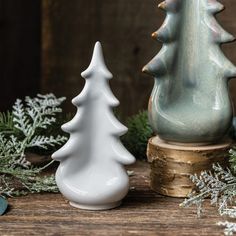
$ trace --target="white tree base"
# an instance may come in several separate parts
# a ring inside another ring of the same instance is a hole
[[[69,202],[70,205],[76,208],[87,210],[95,211],[106,210],[118,207],[120,206],[122,202],[120,201],[116,202],[102,205],[85,205],[72,202]]]

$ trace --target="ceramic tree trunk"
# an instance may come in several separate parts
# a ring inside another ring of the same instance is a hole
[[[154,39],[162,42],[163,46],[160,52],[142,70],[155,78],[155,84],[151,96],[149,104],[149,120],[155,132],[165,141],[181,143],[207,143],[216,142],[226,136],[232,124],[232,108],[228,90],[228,83],[229,79],[236,76],[236,67],[226,58],[221,50],[220,45],[234,40],[234,37],[225,31],[217,22],[214,15],[224,9],[223,6],[215,0],[166,0],[158,6],[167,12],[166,19],[160,29],[152,35]]]
[[[119,137],[127,132],[127,128],[120,123],[115,117],[111,109],[119,104],[119,101],[115,98],[110,89],[108,80],[112,78],[112,74],[107,69],[104,62],[101,45],[98,41],[95,46],[92,60],[90,66],[82,74],[86,81],[84,89],[77,97],[72,100],[72,103],[78,108],[77,113],[73,119],[61,127],[64,131],[70,133],[70,138],[66,144],[59,150],[53,154],[52,158],[61,162],[56,173],[56,181],[61,192],[70,202],[71,205],[79,208],[93,210],[100,210],[113,208],[119,205],[129,190],[129,178],[123,165],[131,164],[135,161],[134,157],[125,149],[120,140]]]

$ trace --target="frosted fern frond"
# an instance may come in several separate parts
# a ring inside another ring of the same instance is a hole
[[[224,230],[224,234],[227,236],[234,235],[232,234],[236,233],[236,223],[226,221],[224,222],[218,222],[217,225],[220,226],[221,226],[225,228]]]
[[[198,213],[201,212],[202,205],[206,197],[210,197],[211,203],[212,205],[216,205],[220,214],[226,209],[227,209],[228,205],[231,205],[235,199],[236,195],[236,178],[228,168],[224,169],[218,164],[214,164],[212,173],[208,171],[204,171],[199,175],[194,175],[190,177],[190,178],[195,185],[197,189],[197,191],[192,192],[189,196],[180,206],[187,207],[193,205],[197,205]]]
[[[37,112],[41,111],[43,115],[54,115],[57,113],[63,111],[59,107],[61,104],[65,99],[64,97],[60,98],[56,98],[54,94],[48,94],[44,95],[38,94],[37,97],[33,98],[28,97],[27,96],[25,100],[28,107],[28,110],[31,109]]]
[[[3,133],[0,133],[0,162],[1,166],[3,166],[7,168],[13,167],[15,164],[19,165],[19,164],[17,159],[22,160],[20,161],[23,165],[22,158],[22,152],[21,148],[22,144],[17,138],[12,135],[9,137],[5,137]]]
[[[56,119],[53,117],[49,118],[45,117],[47,118],[43,118],[45,119],[41,121],[39,125],[40,128],[46,129],[46,128],[54,123],[55,123]]]
[[[52,125],[56,121],[54,117],[56,114],[62,111],[63,110],[59,107],[61,104],[65,99],[64,97],[60,98],[56,98],[55,95],[51,94],[43,95],[39,94],[34,98],[26,97],[25,100],[27,106],[26,109],[27,114],[33,121],[34,119],[34,125],[38,128],[42,128],[46,129],[48,125]]]
[[[27,171],[23,171],[23,174],[19,169],[13,174],[17,174],[15,175],[0,175],[0,195],[2,195],[7,197],[11,197],[28,194],[28,192],[32,193],[47,192],[58,192],[58,189],[55,181],[55,177],[53,175],[47,176],[39,176],[39,169],[35,168]],[[18,188],[16,188],[14,184],[18,179]]]
[[[231,167],[232,170],[235,175],[236,173],[236,149],[234,148],[229,151],[230,155],[230,159],[229,159]]]
[[[223,168],[218,164],[214,164],[212,172],[210,171],[206,171],[202,172],[199,176],[195,174],[190,178],[195,185],[198,191],[193,191],[189,196],[180,206],[187,207],[192,205],[196,205],[197,209],[197,214],[199,218],[203,211],[203,203],[205,199],[209,197],[212,205],[217,205],[219,214],[223,216],[227,216],[231,218],[236,218],[236,207],[230,207],[235,204],[236,196],[236,178],[233,174],[229,168]],[[236,231],[236,223],[225,221],[227,222],[219,222],[218,225],[224,227],[224,235],[233,235]],[[231,149],[230,153],[236,155]]]
[[[58,135],[57,137],[49,136],[51,137],[39,136],[35,136],[28,145],[28,147],[39,147],[45,149],[47,149],[48,146],[53,146],[63,144],[67,139],[66,137]]]
[[[0,116],[0,195],[11,196],[20,195],[29,192],[52,191],[56,191],[57,188],[55,182],[51,177],[39,177],[38,175],[47,165],[43,168],[34,167],[26,158],[26,151],[30,148],[35,147],[46,150],[50,147],[63,144],[68,138],[59,135],[55,136],[49,135],[51,136],[42,135],[40,129],[48,129],[56,120],[55,115],[63,110],[59,107],[66,98],[57,98],[52,94],[42,95],[38,94],[35,98],[26,97],[24,102],[18,98],[13,107],[12,113],[2,114]],[[11,185],[17,180],[23,189],[22,190],[15,189],[15,185]]]
[[[30,126],[29,124],[30,122],[27,116],[25,109],[21,100],[19,99],[17,99],[14,106],[13,107],[13,112],[12,110],[13,118],[13,122],[15,123],[15,127],[23,132],[26,137],[29,133]]]
[[[236,218],[236,207],[231,207],[233,208],[228,208],[223,210],[222,212],[222,216],[227,216],[231,218]]]
[[[58,192],[58,189],[56,184],[55,177],[54,175],[50,175],[50,176],[39,177],[35,179],[37,180],[33,182],[30,187],[29,190],[31,193],[50,192]]]

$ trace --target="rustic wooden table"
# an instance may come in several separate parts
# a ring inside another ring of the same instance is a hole
[[[10,208],[6,215],[0,217],[0,236],[18,235],[27,236],[37,235],[48,236],[80,235],[85,236],[102,235],[106,236],[121,235],[127,236],[132,235],[143,235],[147,236],[152,235],[187,235],[191,236],[196,235],[215,235],[223,235],[223,230],[215,224],[223,218],[217,216],[216,209],[207,203],[205,216],[201,219],[196,219],[195,208],[181,209],[178,204],[182,202],[182,199],[172,198],[161,196],[155,193],[149,189],[149,167],[147,163],[143,162],[138,162],[128,170],[133,170],[135,174],[131,177],[131,190],[121,207],[109,211],[95,212],[85,211],[70,207],[60,194],[39,194],[10,199]]]

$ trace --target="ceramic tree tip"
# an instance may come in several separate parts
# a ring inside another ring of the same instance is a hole
[[[219,3],[219,11],[221,11],[225,10],[225,6],[223,4]]]
[[[95,47],[100,47],[101,49],[101,45],[100,41],[98,41],[95,43]]]
[[[98,52],[102,53],[102,46],[100,42],[101,41],[97,41],[95,44],[94,48],[94,52],[100,51]]]
[[[81,76],[85,78],[90,78],[97,70],[97,68],[100,68],[100,73],[101,71],[106,79],[111,79],[112,77],[112,75],[107,68],[105,62],[103,54],[103,52],[101,44],[98,40],[95,44],[91,61],[89,66],[85,71],[81,73]]]
[[[142,69],[143,74],[144,73],[148,73],[148,69],[145,65]]]
[[[104,62],[104,59],[102,47],[101,43],[98,40],[95,44],[94,48],[93,53],[91,64],[97,64],[99,62],[104,63],[102,64],[106,64]]]
[[[64,123],[61,127],[61,128],[65,133],[67,130],[67,125],[65,124]]]
[[[161,10],[166,10],[166,2],[165,1],[161,2],[159,5],[158,3],[158,8],[163,9]]]
[[[230,40],[231,38],[231,42],[236,40],[236,37],[233,35],[231,35]]]
[[[231,42],[234,42],[236,40],[235,36],[232,35],[231,40]]]
[[[222,33],[221,40],[220,42],[223,43],[231,42],[235,41],[235,37],[232,35],[228,33],[224,33],[223,35]]]
[[[236,76],[236,67],[234,67],[232,71],[230,76],[231,78],[235,78]]]
[[[158,36],[157,32],[153,32],[155,33],[152,33],[151,37],[156,40]]]
[[[209,6],[209,11],[214,14],[215,14],[224,10],[225,8],[226,7],[222,4],[218,2],[214,2],[216,3],[211,3]]]

